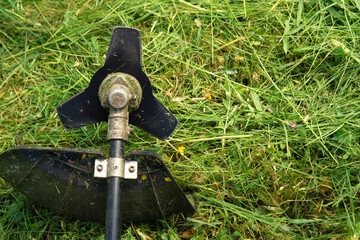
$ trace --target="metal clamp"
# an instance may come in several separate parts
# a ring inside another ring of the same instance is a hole
[[[95,160],[94,171],[94,177],[97,178],[118,177],[120,177],[126,179],[137,179],[138,166],[138,162],[137,161],[127,160],[120,158],[111,158],[109,159],[97,159]]]

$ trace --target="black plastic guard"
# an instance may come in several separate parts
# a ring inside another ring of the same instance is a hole
[[[93,169],[95,159],[106,159],[101,151],[57,148],[22,147],[8,150],[0,155],[0,177],[41,206],[52,209],[61,214],[80,219],[96,221],[104,221],[106,208],[107,184],[106,180],[93,179]],[[123,180],[121,188],[122,192],[122,218],[125,223],[147,222],[178,213],[190,214],[196,211],[159,156],[149,151],[135,151],[125,158],[138,161],[138,180]]]

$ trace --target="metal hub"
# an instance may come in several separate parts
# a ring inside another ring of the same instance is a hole
[[[136,78],[128,74],[119,72],[120,73],[115,73],[111,74],[107,77],[104,80],[100,86],[99,91],[99,97],[101,104],[105,109],[109,109],[111,107],[116,108],[120,108],[118,109],[125,107],[128,103],[128,107],[129,113],[139,107],[142,97],[142,90],[140,84]]]
[[[137,108],[140,104],[142,96],[142,90],[140,85],[136,78],[128,74],[124,73],[114,73],[105,78],[100,86],[99,91],[99,99],[103,107],[109,111],[108,122],[108,140],[115,139],[120,139],[125,141],[129,141],[128,137],[132,130],[128,125],[129,121],[129,113]]]

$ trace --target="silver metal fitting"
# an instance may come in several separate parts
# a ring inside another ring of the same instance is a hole
[[[121,139],[127,141],[128,141],[129,136],[130,132],[130,128],[128,124],[129,114],[127,110],[126,112],[126,108],[119,109],[117,108],[110,107],[110,113],[108,117],[108,127],[107,138],[108,140],[113,139]]]
[[[122,158],[110,158],[108,159],[97,159],[95,160],[94,171],[94,177],[97,178],[118,177],[120,177],[126,179],[137,179],[138,167],[138,162],[136,161],[126,160]]]
[[[108,159],[107,172],[107,177],[124,177],[124,173],[125,159],[123,158],[110,158]]]
[[[109,109],[111,105],[115,108],[123,108],[128,103],[128,110],[131,111],[136,109],[140,104],[142,97],[142,89],[140,84],[135,77],[125,73],[114,73],[108,75],[103,81],[99,89],[99,97],[101,104],[105,109]]]
[[[94,171],[94,177],[99,178],[106,178],[107,176],[107,167],[108,163],[107,159],[97,159],[95,160]]]
[[[108,140],[115,139],[120,139],[128,142],[131,130],[128,123],[129,121],[129,112],[136,109],[140,104],[142,97],[142,89],[140,83],[136,79],[136,78],[128,74],[122,73],[114,73],[107,76],[104,80],[100,86],[99,91],[99,98],[102,106],[109,111],[108,122],[108,133],[107,138]]]
[[[118,87],[120,88],[116,88],[109,93],[109,99],[108,99],[110,106],[112,106],[114,108],[120,109],[124,107],[128,104],[129,98],[129,92],[123,87]]]
[[[137,179],[138,166],[138,162],[136,161],[125,161],[124,174],[124,178],[127,179]]]

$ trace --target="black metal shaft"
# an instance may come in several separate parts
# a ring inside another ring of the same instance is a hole
[[[107,200],[106,221],[106,225],[105,240],[117,240],[121,238],[121,224],[122,226],[121,217],[121,177],[109,177],[108,182],[108,196]],[[109,158],[124,158],[124,141],[119,139],[111,139],[110,142],[110,147]]]

